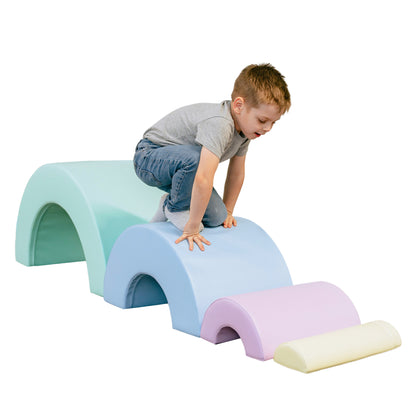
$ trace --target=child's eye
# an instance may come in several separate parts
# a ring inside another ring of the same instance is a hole
[[[258,119],[259,122],[263,124],[267,122],[264,120]]]

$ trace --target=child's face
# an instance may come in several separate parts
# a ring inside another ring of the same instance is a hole
[[[255,139],[263,135],[271,130],[275,122],[279,120],[281,116],[278,106],[274,104],[262,104],[258,107],[251,107],[245,102],[243,98],[237,97],[232,103],[232,114],[237,131],[242,131],[245,136],[249,139]]]

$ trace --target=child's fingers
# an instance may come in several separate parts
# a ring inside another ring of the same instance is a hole
[[[237,226],[237,222],[235,218],[233,217],[226,217],[228,218],[224,221],[223,226],[225,228],[232,228],[232,226]]]
[[[194,236],[192,236],[192,242],[190,238],[188,238],[188,240],[190,243],[190,250],[194,249],[193,248],[193,242],[195,242],[201,251],[205,251],[205,249],[203,243],[207,245],[210,245],[210,242],[203,237],[202,235],[198,234]],[[192,247],[191,249],[191,245],[192,243]]]
[[[194,239],[194,240],[197,245],[201,251],[204,251],[205,250],[203,245],[201,241],[199,239],[195,238]],[[192,244],[192,249],[190,248],[191,251],[193,248],[193,241]]]
[[[223,224],[224,228],[230,228],[231,226],[231,224],[229,218],[227,218],[224,222]]]
[[[193,251],[194,246],[193,239],[192,237],[188,237],[187,240],[188,240],[189,248],[190,251]]]
[[[196,243],[201,251],[205,251],[203,243],[204,244],[208,245],[212,244],[204,237],[200,234],[199,233],[197,234],[191,235],[184,233],[181,237],[176,240],[175,243],[177,244],[187,239],[189,246],[189,250],[192,251],[194,247],[194,242]]]
[[[204,244],[209,245],[211,244],[210,241],[209,242],[206,238],[199,234],[199,238],[201,239]]]
[[[180,238],[179,238],[174,242],[177,244],[185,240],[187,237],[184,233]]]

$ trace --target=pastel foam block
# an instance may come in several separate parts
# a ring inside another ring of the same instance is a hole
[[[275,350],[281,343],[359,324],[360,320],[354,305],[344,292],[334,285],[324,282],[314,282],[272,289],[264,291],[242,294],[219,299],[212,303],[206,312],[201,329],[201,337],[216,344],[240,338],[244,345],[247,356],[261,360],[267,360],[273,358]]]
[[[51,264],[87,260],[87,265],[91,292],[103,296],[103,284],[107,260],[113,245],[119,235],[129,226],[148,222],[157,208],[162,191],[147,186],[139,180],[135,174],[132,161],[94,161],[92,162],[75,162],[48,164],[40,167],[31,177],[24,192],[20,206],[16,230],[16,261],[28,266]]]
[[[138,225],[130,227],[122,233],[115,243],[108,260],[104,284],[104,300],[121,308],[128,308],[152,305],[168,302],[171,315],[173,328],[196,336],[200,335],[202,320],[209,305],[220,297],[292,285],[289,272],[281,253],[267,233],[254,223],[246,219],[237,218],[238,225],[229,229],[223,227],[205,228],[202,234],[213,244],[206,247],[203,253],[197,246],[191,252],[186,241],[175,245],[175,240],[182,234],[169,222]]]
[[[356,360],[393,349],[401,345],[401,339],[399,334],[393,326],[384,321],[376,321],[372,322],[302,339],[295,340],[278,346],[275,352],[274,359],[277,362],[285,366],[302,372],[307,373],[338,365]]]

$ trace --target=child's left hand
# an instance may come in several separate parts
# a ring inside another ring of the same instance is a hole
[[[234,218],[232,214],[228,213],[227,216],[226,220],[223,223],[224,228],[232,228],[232,226],[237,226],[237,222],[235,218]]]

